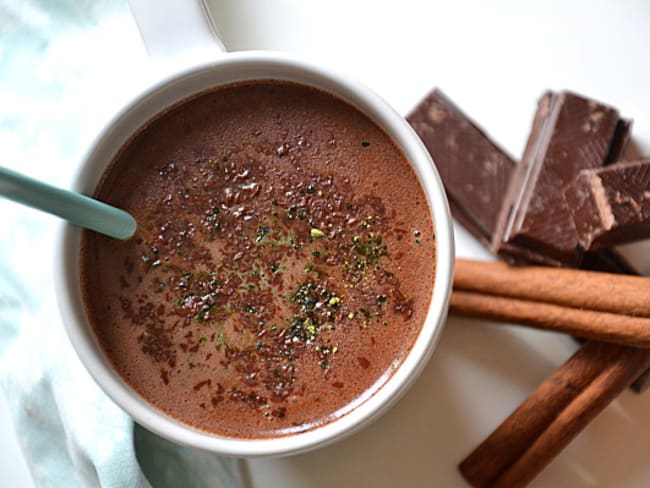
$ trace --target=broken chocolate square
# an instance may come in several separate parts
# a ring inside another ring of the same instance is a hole
[[[502,200],[516,163],[500,148],[470,119],[439,90],[435,88],[412,112],[407,119],[420,137],[434,160],[446,190],[452,214],[470,233],[487,245],[491,242]]]
[[[564,190],[564,196],[576,230],[578,241],[584,250],[592,250],[606,248],[626,243],[650,238],[650,158],[641,161],[621,162],[598,169],[581,171],[578,175]]]
[[[616,109],[600,103],[568,92],[557,93],[547,92],[540,101],[523,157],[513,176],[501,212],[492,249],[500,255],[515,261],[523,260],[559,266],[578,266],[582,256],[573,222],[562,192],[564,188],[581,170],[599,168],[616,160],[623,148],[628,137],[630,122],[620,118]]]

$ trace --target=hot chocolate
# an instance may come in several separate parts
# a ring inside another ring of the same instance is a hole
[[[424,192],[404,155],[378,126],[351,105],[321,91],[284,81],[239,83],[207,92],[180,103],[148,123],[122,148],[101,179],[94,196],[130,212],[138,222],[137,234],[126,243],[87,231],[82,236],[81,281],[88,318],[104,352],[121,376],[146,400],[182,423],[219,435],[240,438],[270,438],[316,428],[348,412],[382,386],[407,355],[422,327],[431,299],[435,269],[435,243],[430,213]]]

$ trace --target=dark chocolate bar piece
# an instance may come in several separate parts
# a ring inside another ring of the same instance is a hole
[[[582,256],[573,222],[562,192],[581,170],[599,168],[616,160],[623,149],[628,137],[630,122],[621,118],[614,108],[568,92],[557,93],[547,92],[540,101],[522,160],[511,180],[510,187],[502,208],[492,249],[496,252],[512,258],[559,266],[578,266]]]
[[[650,238],[650,159],[616,163],[600,169],[581,171],[578,175],[564,190],[564,196],[576,230],[578,241],[583,249],[592,250],[610,247],[634,241]]]
[[[471,234],[487,245],[491,242],[502,200],[515,167],[515,162],[500,148],[470,119],[438,89],[434,90],[406,117],[429,151],[439,172],[446,190],[452,214]]]
[[[636,380],[632,383],[631,388],[637,393],[644,393],[650,386],[650,369],[648,369]]]
[[[639,275],[639,272],[617,251],[612,249],[602,249],[604,250],[586,252],[584,253],[580,268],[586,270],[613,273],[635,275]]]

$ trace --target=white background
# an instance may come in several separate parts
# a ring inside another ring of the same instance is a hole
[[[404,115],[432,88],[437,85],[493,136],[516,160],[522,153],[538,97],[547,89],[569,89],[612,104],[634,120],[632,150],[650,157],[650,3],[642,0],[610,1],[490,1],[354,1],[246,0],[209,1],[227,49],[270,49],[289,51],[355,76],[380,94]],[[357,435],[320,451],[284,459],[251,461],[250,476],[254,486],[300,487],[351,486],[464,486],[455,465],[508,415],[547,375],[570,355],[576,345],[566,337],[514,327],[450,319],[435,355],[416,384],[390,412]],[[605,486],[632,487],[650,486],[650,394],[639,396],[626,392],[593,423],[536,479],[532,486]],[[0,477],[3,486],[29,486],[29,478],[2,399],[0,405]],[[457,229],[458,256],[488,257],[484,250],[461,229]],[[645,244],[625,248],[644,271],[650,270],[650,255]]]

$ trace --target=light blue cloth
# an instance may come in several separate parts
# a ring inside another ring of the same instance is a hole
[[[0,385],[10,404],[16,432],[36,486],[49,487],[85,486],[120,487],[177,486],[236,487],[243,484],[239,461],[174,445],[139,427],[98,388],[79,361],[64,332],[55,303],[52,258],[58,222],[54,218],[0,199]],[[76,167],[96,131],[144,81],[145,54],[125,0],[0,0],[0,164],[60,186],[69,186]]]

